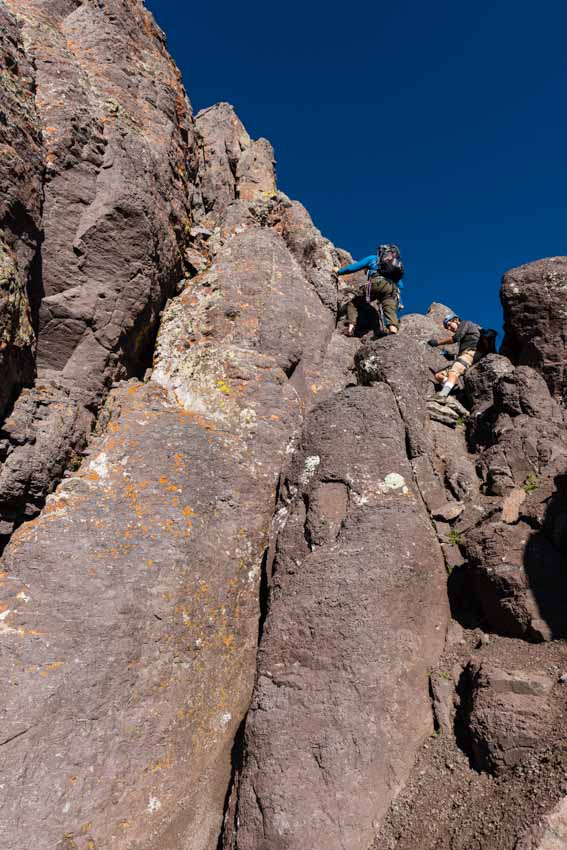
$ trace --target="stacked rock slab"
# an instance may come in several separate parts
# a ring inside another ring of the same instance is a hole
[[[34,98],[35,77],[33,68],[23,48],[20,29],[15,19],[4,5],[0,5],[0,87],[2,91],[2,118],[0,125],[0,413],[2,417],[21,386],[33,380],[35,339],[29,300],[29,295],[38,279],[32,279],[40,241],[41,215],[41,190],[43,166],[43,149],[40,126]]]
[[[301,441],[283,485],[278,524],[284,526],[277,539],[268,613],[259,650],[257,681],[245,730],[242,762],[235,781],[225,827],[223,847],[241,850],[309,848],[367,848],[389,804],[407,778],[418,745],[431,730],[432,716],[427,691],[427,673],[442,649],[447,619],[444,562],[406,455],[406,431],[393,390],[382,382],[376,386],[348,388],[314,408],[306,421]]]

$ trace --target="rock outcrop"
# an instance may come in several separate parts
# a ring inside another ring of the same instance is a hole
[[[10,379],[0,392],[0,411],[15,387],[33,377],[33,338],[25,292],[28,284],[37,333],[37,362],[43,390],[24,399],[25,410],[14,412],[19,421],[26,418],[31,406],[41,409],[42,433],[56,433],[64,408],[65,434],[37,451],[36,426],[30,427],[28,440],[12,443],[10,431],[4,431],[0,458],[11,466],[0,474],[0,521],[7,530],[36,513],[76,453],[84,447],[92,421],[113,380],[142,374],[150,361],[161,310],[184,274],[184,250],[200,202],[196,190],[198,155],[197,135],[180,75],[167,52],[163,36],[140,1],[97,4],[7,0],[0,12],[15,34],[8,44],[4,74],[9,112],[6,165],[9,179],[0,211],[0,274],[10,295],[0,303],[0,329],[9,344],[0,354]],[[27,47],[24,58],[16,54],[20,28]],[[12,469],[17,467],[19,480],[15,484]]]
[[[425,341],[440,334],[447,307],[434,303],[426,316],[405,316],[398,338],[372,339],[375,314],[369,307],[363,341],[339,333],[348,290],[338,288],[333,269],[351,258],[323,237],[302,205],[277,189],[272,145],[251,138],[229,103],[217,104],[194,115],[162,34],[140,0],[0,0],[0,370],[0,546],[5,547],[0,571],[2,843],[17,850],[304,850],[384,850],[554,850],[564,828],[565,726],[563,638],[567,637],[567,444],[563,296],[567,260],[558,257],[514,269],[503,281],[506,335],[501,355],[490,354],[467,372],[464,389],[445,405],[434,399],[432,374],[448,362]]]
[[[11,747],[4,834],[17,842],[22,830],[35,846],[124,847],[190,846],[207,850],[217,843],[231,768],[234,737],[248,707],[255,674],[262,564],[268,546],[279,474],[296,441],[305,412],[349,381],[356,342],[334,336],[335,312],[324,304],[309,276],[313,265],[289,250],[280,223],[290,202],[254,178],[254,156],[236,170],[247,188],[227,186],[225,208],[194,231],[191,260],[203,268],[163,312],[150,383],[132,380],[113,391],[98,424],[99,435],[80,470],[62,483],[37,520],[24,526],[13,538],[4,558],[7,579],[2,586],[2,640],[14,653],[5,657],[10,684],[2,709],[6,746]],[[59,400],[70,385],[64,368],[54,395],[55,375],[22,396],[4,427],[10,452],[2,469],[4,486],[37,506],[69,462],[78,425]],[[336,261],[332,247],[311,224],[312,248],[327,259],[327,289],[335,286],[330,271]],[[222,123],[227,107],[209,110],[207,133],[215,134],[213,116]],[[52,470],[44,458],[48,451],[67,461]],[[22,453],[33,449],[35,469],[21,464]],[[43,395],[46,414],[43,420],[36,406]],[[24,764],[35,763],[32,780]]]
[[[503,356],[491,355],[469,371],[466,377],[467,392],[473,403],[469,436],[477,458],[476,465],[487,495],[500,497],[478,525],[467,533],[464,545],[476,595],[486,618],[485,626],[511,636],[526,636],[533,640],[545,640],[566,635],[563,612],[567,603],[563,533],[565,518],[561,495],[564,491],[564,474],[567,463],[567,435],[563,410],[551,396],[544,380],[535,370],[525,366],[513,367]]]

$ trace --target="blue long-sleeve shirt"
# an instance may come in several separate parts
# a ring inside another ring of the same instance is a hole
[[[368,278],[372,274],[379,271],[379,260],[376,254],[370,255],[358,261],[356,261],[338,270],[336,275],[341,275],[353,273],[367,268],[367,274]],[[403,284],[400,280],[398,283],[398,287],[403,288]]]

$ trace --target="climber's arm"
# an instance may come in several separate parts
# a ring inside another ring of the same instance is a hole
[[[344,267],[337,270],[337,275],[350,274],[360,270],[368,268],[376,259],[375,255],[371,255],[358,261],[352,263]]]

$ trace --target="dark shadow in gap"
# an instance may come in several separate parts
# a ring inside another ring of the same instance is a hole
[[[554,477],[555,490],[548,501],[541,528],[533,533],[528,540],[524,554],[524,568],[530,590],[538,606],[540,617],[548,626],[552,639],[567,639],[567,474],[562,474]]]

